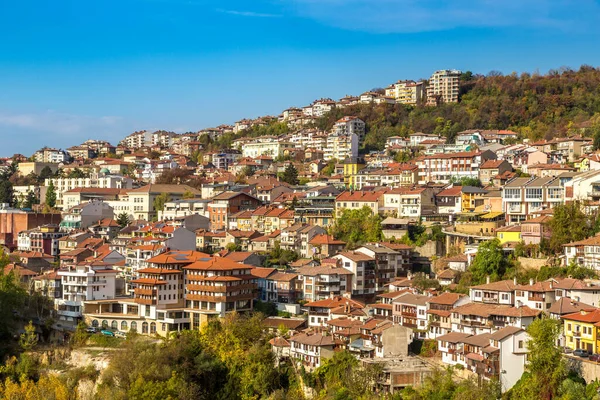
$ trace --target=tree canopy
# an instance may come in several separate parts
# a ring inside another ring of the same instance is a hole
[[[350,245],[363,243],[380,241],[382,238],[381,216],[374,214],[368,206],[364,206],[363,208],[354,210],[348,209],[343,210],[341,216],[337,218],[333,226],[332,231],[335,238],[345,241]]]

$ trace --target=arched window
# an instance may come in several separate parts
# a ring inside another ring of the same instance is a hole
[[[148,324],[147,322],[143,322],[142,327],[142,333],[143,333],[147,334],[148,332]]]
[[[115,320],[114,319],[111,323],[111,329],[116,330],[118,329],[118,322]]]
[[[127,321],[122,321],[121,324],[121,331],[127,331],[128,326],[127,325]]]
[[[153,321],[150,325],[150,332],[151,334],[155,334],[156,332],[156,323],[154,322]]]
[[[94,327],[98,327],[99,323],[97,319],[96,321],[95,318],[92,322],[92,326]]]
[[[130,325],[130,330],[133,331],[137,332],[137,323],[136,321],[132,321]]]
[[[108,322],[105,320],[103,320],[101,326],[102,324],[102,328],[107,328],[108,326]]]

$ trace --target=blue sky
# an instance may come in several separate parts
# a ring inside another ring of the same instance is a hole
[[[116,144],[123,136],[138,129],[162,129],[185,132],[267,114],[275,115],[289,106],[303,106],[320,97],[338,98],[388,84],[399,79],[423,79],[436,69],[455,68],[483,73],[496,69],[506,73],[538,70],[542,72],[565,65],[577,68],[580,64],[600,65],[600,28],[600,4],[598,0],[468,0],[247,0],[243,1],[187,0],[0,0],[0,157],[18,152],[29,154],[45,144],[64,148],[91,138],[106,139]]]

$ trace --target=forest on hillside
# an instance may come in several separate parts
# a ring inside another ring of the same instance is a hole
[[[414,132],[437,133],[452,141],[456,133],[468,129],[509,129],[519,133],[521,137],[533,140],[574,135],[595,136],[600,130],[600,69],[585,65],[576,70],[565,68],[550,71],[546,74],[530,73],[503,75],[495,71],[485,76],[467,72],[462,75],[460,83],[460,102],[452,104],[442,104],[436,107],[424,106],[359,104],[342,109],[335,109],[318,120],[317,127],[324,130],[330,129],[337,120],[346,115],[354,115],[365,121],[367,132],[364,144],[365,150],[380,150],[384,148],[386,138],[390,136],[405,136]]]

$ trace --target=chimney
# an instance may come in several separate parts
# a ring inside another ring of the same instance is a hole
[[[489,274],[486,278],[486,284],[489,284],[490,282],[490,278]]]
[[[517,285],[517,278],[515,277],[514,276],[513,281],[514,285]]]
[[[529,283],[530,286],[533,286],[534,282],[534,279],[532,278],[530,278]]]

